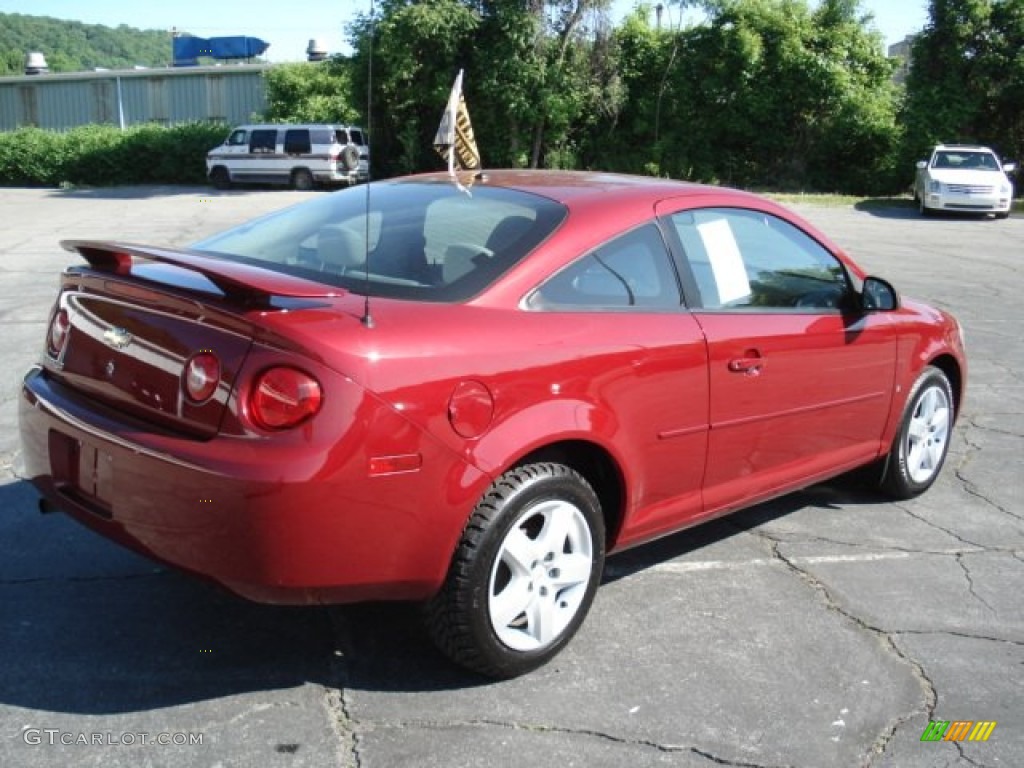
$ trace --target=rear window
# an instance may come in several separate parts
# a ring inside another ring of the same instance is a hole
[[[567,215],[563,206],[546,198],[514,190],[476,186],[464,192],[448,181],[378,182],[369,187],[350,188],[306,202],[204,240],[192,246],[279,271],[310,278],[360,294],[442,302],[464,301],[485,289],[548,237]]]
[[[347,130],[341,129],[337,131],[337,135],[339,143],[346,144],[350,142],[358,146],[363,146],[365,142],[362,131],[357,128],[351,128]]]

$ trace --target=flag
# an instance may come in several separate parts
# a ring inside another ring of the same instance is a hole
[[[434,147],[448,162],[449,172],[453,174],[455,170],[478,170],[481,166],[479,151],[476,144],[466,104],[462,91],[462,82],[463,72],[460,70],[453,85],[449,99],[434,141]]]

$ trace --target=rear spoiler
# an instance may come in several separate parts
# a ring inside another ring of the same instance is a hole
[[[343,289],[283,273],[220,257],[212,253],[148,246],[110,241],[64,240],[59,243],[65,250],[78,253],[97,271],[120,275],[130,275],[134,264],[140,261],[169,264],[201,274],[229,301],[252,305],[274,306],[274,297],[295,298],[325,298],[339,296],[345,293]]]

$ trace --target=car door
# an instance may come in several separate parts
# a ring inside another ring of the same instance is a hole
[[[577,417],[609,443],[620,457],[630,495],[618,542],[622,546],[648,539],[699,519],[703,509],[701,492],[707,437],[707,352],[701,328],[682,304],[677,273],[659,228],[650,222],[598,246],[548,280],[529,297],[527,306],[548,329],[570,326],[573,331],[560,333],[563,342],[577,350],[576,360],[563,362],[560,369],[563,378],[583,385],[594,410],[579,408]]]
[[[762,211],[723,207],[667,212],[666,227],[682,254],[695,316],[707,338],[709,360],[709,438],[703,488],[706,515],[754,502],[868,461],[879,453],[881,436],[889,410],[895,372],[896,346],[885,317],[859,311],[851,280],[842,262],[819,242],[780,216]]]

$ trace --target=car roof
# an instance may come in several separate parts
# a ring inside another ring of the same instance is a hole
[[[592,171],[579,171],[498,169],[480,171],[474,177],[459,173],[459,179],[471,191],[473,185],[508,188],[549,198],[573,209],[613,205],[638,205],[648,210],[658,202],[668,198],[707,196],[727,197],[746,202],[762,199],[749,193],[734,189],[661,178]],[[406,177],[401,181],[416,183],[452,183],[450,174],[440,172]]]
[[[989,147],[980,145],[970,144],[940,144],[935,146],[934,151],[947,150],[962,150],[977,151],[994,152]]]
[[[232,131],[239,130],[267,130],[290,129],[326,129],[331,130],[346,129],[363,130],[358,126],[354,125],[336,124],[287,123],[267,124],[243,124],[234,126]]]

